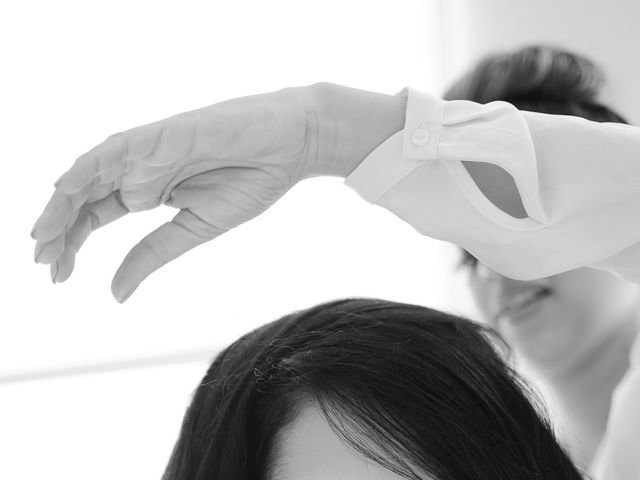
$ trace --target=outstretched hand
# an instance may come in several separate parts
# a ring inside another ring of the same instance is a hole
[[[180,209],[173,219],[150,233],[129,251],[113,278],[112,293],[119,302],[124,302],[148,275],[182,254],[259,215],[301,179],[317,174],[319,129],[309,94],[311,86],[286,89],[267,94],[238,98],[179,115],[113,135],[77,159],[73,166],[55,183],[55,191],[30,234],[36,240],[35,261],[50,265],[52,281],[64,282],[73,271],[76,254],[91,232],[131,212],[151,209],[164,204]]]

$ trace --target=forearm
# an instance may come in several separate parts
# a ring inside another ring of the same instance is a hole
[[[313,110],[312,128],[317,128],[318,134],[317,163],[311,171],[313,176],[328,175],[346,177],[379,145],[392,135],[403,129],[405,120],[406,98],[373,92],[322,82],[311,86]]]

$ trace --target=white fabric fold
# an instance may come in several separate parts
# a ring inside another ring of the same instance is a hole
[[[497,271],[512,278],[526,280],[548,276],[587,265],[608,269],[640,283],[640,269],[605,261],[640,242],[640,227],[637,210],[640,205],[640,129],[626,125],[597,123],[574,117],[521,112],[505,102],[495,102],[485,105],[464,101],[444,101],[406,86],[400,94],[408,95],[405,128],[375,149],[346,180],[346,184],[363,194],[364,198],[390,210],[413,225],[420,233],[461,245]],[[507,171],[513,178],[528,217],[515,218],[495,206],[476,185],[463,165],[464,161],[493,164]],[[418,127],[429,131],[429,143],[415,146],[411,135]],[[640,248],[636,248],[632,263],[640,267]],[[441,118],[441,125],[434,124],[435,118]]]

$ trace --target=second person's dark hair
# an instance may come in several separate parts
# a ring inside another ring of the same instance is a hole
[[[593,121],[602,122],[628,123],[619,113],[600,103],[598,99],[605,81],[604,75],[598,66],[584,56],[557,47],[538,45],[532,45],[511,52],[489,55],[482,59],[466,74],[459,79],[444,93],[443,98],[447,100],[469,100],[484,104],[499,100],[509,102],[521,110],[544,113],[579,116]]]

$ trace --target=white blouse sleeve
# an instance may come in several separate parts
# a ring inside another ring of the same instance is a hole
[[[504,101],[482,105],[467,101],[446,101],[408,87],[398,93],[407,97],[405,128],[388,139],[369,155],[344,182],[368,201],[386,208],[406,221],[423,234],[460,245],[493,269],[509,277],[526,280],[548,276],[584,266],[606,269],[640,284],[640,128],[620,124],[591,122],[578,117],[522,112]],[[640,344],[636,341],[630,370],[616,391],[608,429],[595,473],[597,480],[640,480],[640,377]],[[527,216],[517,219],[497,207],[474,182],[463,162],[489,163],[501,168],[512,177]]]
[[[500,273],[522,280],[544,277],[587,265],[613,271],[640,283],[640,130],[628,125],[592,122],[578,117],[521,112],[508,103],[498,102],[482,105],[467,101],[446,101],[406,87],[400,94],[408,95],[405,128],[379,145],[345,181],[368,201],[383,206],[408,222],[422,234],[459,244]],[[513,177],[528,217],[514,218],[497,207],[482,193],[462,164],[467,161],[491,163],[502,168]]]

